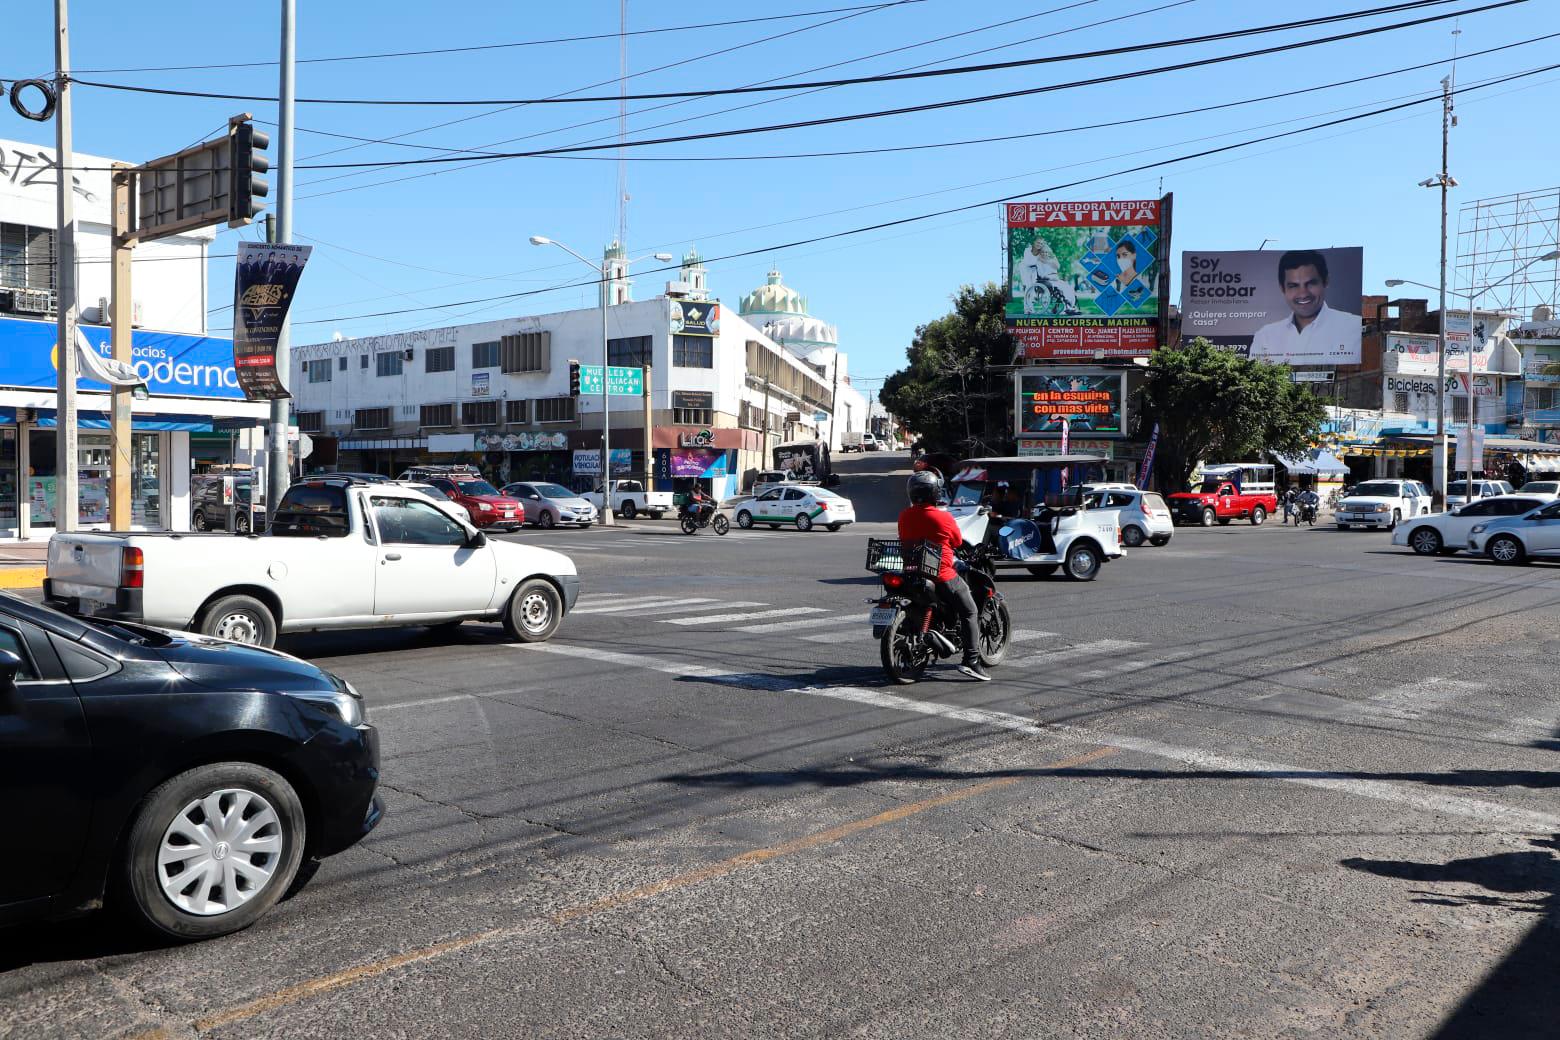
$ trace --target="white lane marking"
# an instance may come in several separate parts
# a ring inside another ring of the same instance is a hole
[[[1130,674],[1153,668],[1160,665],[1177,663],[1198,656],[1196,652],[1187,651],[1162,654],[1151,660],[1131,660],[1100,668],[1070,673],[1076,680],[1095,680]]]
[[[1528,717],[1519,717],[1506,720],[1503,724],[1483,734],[1485,739],[1499,742],[1528,744],[1534,741],[1554,739],[1557,735],[1557,728],[1554,721]]]
[[[668,607],[661,607],[653,608],[656,614],[681,613],[693,611],[706,611],[711,608],[705,604],[696,606]],[[732,601],[719,603],[723,608],[732,609],[767,606],[766,603],[755,601]],[[690,600],[685,602],[691,604],[695,601]]]
[[[833,625],[848,626],[855,629],[866,618],[866,614],[799,619],[787,621],[739,626],[734,631],[750,633],[784,632],[798,629]]]
[[[405,701],[387,704],[371,704],[368,709],[376,716],[383,712],[408,708],[418,708],[465,700],[474,698],[473,694],[458,694],[420,700]]]
[[[704,678],[733,688],[807,695],[994,727],[1075,744],[1106,745],[1178,762],[1196,769],[1226,774],[1250,774],[1252,779],[1275,780],[1405,806],[1419,810],[1476,819],[1488,825],[1509,827],[1520,832],[1560,830],[1560,816],[1381,781],[1253,759],[1218,754],[1138,737],[1064,724],[1044,724],[1010,713],[896,696],[874,688],[799,686],[781,676],[723,671],[717,668],[647,656],[552,643],[512,644],[516,650],[588,659],[595,662],[647,669],[684,678]]]
[[[1029,656],[1004,663],[1013,666],[1028,666],[1072,658],[1137,650],[1150,645],[1145,643],[1134,641],[1109,639],[1095,641],[1060,647],[1043,651]]]
[[[576,609],[570,613],[577,614],[614,613],[646,609],[661,610],[681,604],[694,605],[702,609],[708,609],[708,605],[717,602],[714,598],[700,598],[686,599],[678,597],[655,597],[647,600],[627,601]]]
[[[1479,692],[1488,687],[1485,683],[1459,681],[1432,676],[1390,688],[1345,708],[1343,713],[1348,717],[1361,718],[1387,718],[1407,720],[1419,719],[1426,713],[1461,697]]]
[[[826,609],[813,607],[793,607],[754,612],[716,615],[692,618],[675,618],[662,620],[658,623],[686,626],[736,622],[791,615],[824,613]]]
[[[822,643],[835,643],[861,639],[868,640],[873,639],[871,625],[858,625],[848,631],[800,636],[803,640]],[[1054,637],[1058,633],[1038,630],[1013,630],[1009,637],[1009,643],[1032,641]]]

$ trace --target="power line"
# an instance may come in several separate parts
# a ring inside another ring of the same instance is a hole
[[[703,259],[705,265],[765,254],[900,226],[991,206],[1218,154],[1350,123],[1439,101],[1442,95],[1438,92],[1428,96],[1311,125],[1146,163],[1123,169],[980,201],[839,231]],[[313,320],[299,323],[309,325],[337,323],[519,299],[561,290],[599,285],[600,278],[561,284],[546,288],[427,306]],[[1455,96],[1560,68],[1558,63],[1537,69],[1509,75],[1484,84],[1457,88],[1451,93]],[[649,270],[648,275],[677,269],[671,266]]]
[[[435,99],[297,98],[296,103],[385,106],[486,106],[617,102],[621,100],[658,100],[718,96],[820,87],[833,87],[881,83],[972,74],[1123,55],[1273,33],[1441,6],[1459,0],[1407,0],[1401,3],[1326,16],[1188,37],[1075,53],[957,67],[798,83],[607,96],[603,95],[509,99]],[[212,99],[275,102],[274,96],[175,90],[72,78],[75,85],[131,92]],[[1499,0],[1482,6],[1399,24],[1395,28],[1399,28],[1459,17],[1530,2],[1526,0]]]
[[[346,62],[488,51],[614,39],[620,34],[608,33],[512,42],[396,52],[386,52],[296,59],[296,64]],[[632,36],[676,33],[795,19],[837,13],[874,10],[911,3],[919,3],[925,0],[891,0],[886,3],[835,8],[696,24],[635,30],[626,34]],[[105,74],[236,69],[277,66],[276,60],[254,62],[171,66],[80,69],[74,71],[92,74]]]

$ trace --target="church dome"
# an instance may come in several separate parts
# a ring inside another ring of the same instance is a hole
[[[838,343],[838,333],[835,327],[821,320],[804,314],[778,317],[761,324],[771,339],[800,354],[809,354],[820,348],[835,348]]]
[[[793,315],[806,317],[807,306],[805,297],[783,284],[780,272],[773,268],[768,275],[766,284],[756,289],[742,298],[739,313],[744,316]]]

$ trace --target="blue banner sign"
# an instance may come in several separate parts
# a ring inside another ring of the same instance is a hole
[[[227,339],[135,330],[132,336],[132,364],[147,383],[150,395],[239,400],[244,399],[233,363],[232,341]],[[57,386],[56,323],[0,317],[0,386],[53,390]],[[79,326],[88,343],[104,357],[111,357],[110,328],[103,326]],[[108,393],[108,385],[82,378],[77,389],[89,392]]]

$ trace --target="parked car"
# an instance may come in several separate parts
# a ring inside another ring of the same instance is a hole
[[[328,471],[309,475],[305,479],[314,480],[347,480],[362,483],[392,483],[392,478],[380,474],[349,471]]]
[[[443,506],[457,518],[474,524],[470,512],[463,506],[435,485],[419,481],[386,481],[380,482],[409,488],[426,495],[437,503]]]
[[[841,452],[859,452],[863,450],[864,433],[857,431],[849,431],[841,433]]]
[[[1552,480],[1540,480],[1526,482],[1518,491],[1524,494],[1540,494],[1560,496],[1560,481]]]
[[[1101,488],[1084,492],[1087,506],[1090,510],[1115,510],[1122,543],[1130,548],[1141,547],[1145,542],[1162,547],[1172,539],[1174,526],[1169,507],[1159,493],[1141,490],[1129,485],[1084,485],[1086,489]]]
[[[642,513],[658,520],[676,509],[672,492],[646,491],[639,480],[616,480],[611,483],[610,507],[615,515],[631,520]],[[606,508],[603,488],[599,483],[594,489],[579,496],[599,510]]]
[[[1270,486],[1265,490],[1245,490],[1237,480],[1230,477],[1214,475],[1206,477],[1197,491],[1176,493],[1169,496],[1169,505],[1173,512],[1173,522],[1181,524],[1197,524],[1209,528],[1215,523],[1226,525],[1236,519],[1248,519],[1253,526],[1260,526],[1278,507],[1276,496]]]
[[[518,499],[502,494],[483,478],[475,466],[450,465],[415,467],[402,473],[398,480],[424,482],[432,485],[465,509],[473,524],[480,529],[519,530],[527,520],[524,506]]]
[[[1533,558],[1560,558],[1560,500],[1518,516],[1496,518],[1477,524],[1470,530],[1467,545],[1471,552],[1482,553],[1498,563],[1509,564],[1527,563]]]
[[[365,720],[362,699],[350,684],[302,660],[280,653],[132,625],[77,618],[0,593],[0,829],[14,839],[11,853],[0,857],[0,923],[71,916],[105,904],[171,940],[204,939],[245,928],[271,909],[289,889],[305,859],[333,855],[361,840],[381,819],[378,734]]]
[[[404,487],[310,480],[290,487],[265,534],[247,539],[225,539],[168,533],[58,533],[50,539],[44,594],[49,603],[71,613],[194,631],[243,643],[272,646],[280,633],[416,625],[454,625],[468,620],[499,621],[514,641],[537,642],[550,638],[579,594],[579,577],[569,557],[539,547],[491,540],[420,493]]]
[[[502,490],[504,494],[517,498],[523,503],[528,521],[542,528],[551,528],[558,525],[589,527],[598,520],[598,511],[594,505],[578,494],[556,483],[544,482],[519,482],[506,485]]]
[[[1469,482],[1465,480],[1450,481],[1447,486],[1446,505],[1447,510],[1478,500],[1495,496],[1511,494],[1514,489],[1510,483],[1502,480],[1473,480],[1472,485],[1472,495],[1469,494]]]
[[[224,479],[220,476],[202,476],[191,484],[191,529],[199,532],[228,529],[229,508],[224,502]],[[253,504],[253,478],[247,476],[234,479],[233,490],[234,532],[247,535],[253,527],[263,529],[265,525],[265,510]]]
[[[1477,525],[1495,518],[1523,515],[1553,500],[1555,495],[1522,495],[1514,494],[1490,497],[1437,514],[1431,514],[1401,523],[1392,535],[1392,544],[1410,547],[1419,555],[1455,554],[1465,547],[1471,530]]]
[[[1334,512],[1334,518],[1338,528],[1344,530],[1357,526],[1394,530],[1401,521],[1429,514],[1432,508],[1432,500],[1428,489],[1418,480],[1380,479],[1360,482],[1340,502]]]
[[[833,532],[855,521],[854,505],[847,499],[830,490],[814,485],[794,485],[773,488],[737,505],[732,517],[740,528],[749,529],[759,523],[766,524],[773,530],[783,525],[794,525],[799,531],[808,531],[817,524]]]

